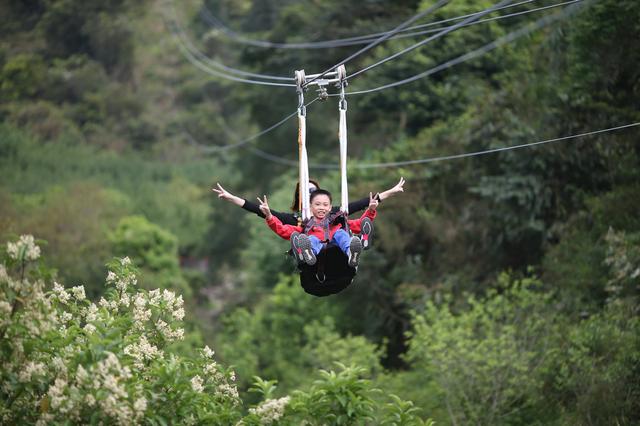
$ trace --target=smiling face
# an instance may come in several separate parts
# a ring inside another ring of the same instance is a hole
[[[318,194],[312,198],[310,207],[312,215],[317,219],[321,220],[327,216],[330,212],[332,207],[331,204],[331,200],[329,196],[325,194]]]

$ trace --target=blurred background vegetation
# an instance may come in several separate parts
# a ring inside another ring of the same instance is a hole
[[[210,189],[216,181],[250,200],[267,193],[275,210],[287,210],[297,175],[297,169],[263,159],[247,148],[253,146],[285,159],[297,159],[295,119],[245,146],[228,150],[214,150],[259,132],[296,109],[295,90],[242,84],[216,78],[193,66],[182,56],[173,32],[178,27],[208,57],[252,72],[288,76],[296,69],[319,73],[361,47],[295,50],[267,49],[238,44],[204,18],[213,15],[247,37],[280,42],[334,39],[388,30],[434,2],[413,0],[367,2],[266,0],[113,0],[5,0],[0,7],[0,237],[29,233],[48,241],[44,254],[67,285],[84,284],[93,297],[102,294],[106,259],[128,254],[143,271],[143,287],[174,287],[197,312],[188,321],[238,372],[240,383],[247,387],[253,375],[279,380],[281,392],[310,385],[315,368],[330,368],[334,361],[364,367],[379,386],[412,401],[439,424],[637,424],[640,420],[640,328],[638,306],[640,290],[640,132],[635,128],[559,143],[458,160],[397,168],[350,170],[350,198],[356,199],[392,186],[401,175],[407,179],[404,194],[382,203],[373,249],[367,253],[354,284],[339,295],[321,299],[304,294],[285,252],[288,244],[274,236],[260,219],[216,198]],[[479,58],[402,87],[349,98],[350,162],[399,161],[509,146],[640,121],[640,4],[635,0],[595,0],[570,17]],[[485,23],[460,30],[354,79],[348,90],[366,89],[409,77],[507,34],[548,11]],[[338,163],[336,105],[331,101],[309,106],[308,141],[311,164]],[[415,38],[390,40],[346,65],[348,74],[415,43]],[[492,5],[487,1],[457,0],[429,16],[433,21],[471,13]],[[331,170],[311,169],[324,188],[338,192],[340,178]],[[541,0],[517,7],[526,10],[555,3]]]

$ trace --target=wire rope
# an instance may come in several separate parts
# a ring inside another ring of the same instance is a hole
[[[519,149],[558,142],[601,134],[625,129],[640,126],[640,122],[637,122],[628,124],[572,135],[565,136],[528,143],[458,154],[403,161],[375,163],[353,163],[348,167],[361,169],[397,167],[460,159]],[[251,151],[263,158],[273,162],[288,166],[297,167],[298,163],[292,160],[284,159],[265,152],[256,148],[252,147]],[[332,164],[310,164],[309,167],[315,169],[338,169],[339,166]]]
[[[265,134],[270,132],[283,124],[298,114],[298,110],[297,110],[265,129],[257,133],[238,142],[226,145],[218,146],[211,146],[202,144],[196,141],[190,133],[185,131],[188,140],[191,144],[196,146],[204,153],[217,153],[226,151],[235,148],[241,147],[262,136]],[[316,97],[305,105],[305,108],[311,105],[320,99]],[[267,153],[263,153],[266,155],[271,155]]]
[[[459,28],[474,21],[483,16],[494,11],[498,8],[503,6],[511,2],[511,0],[503,0],[503,1],[479,13],[467,18],[459,23],[442,30],[435,34],[385,58],[377,62],[350,74],[347,79],[352,78],[398,57],[404,54],[416,49]]]
[[[403,161],[378,163],[358,164],[351,167],[364,168],[378,168],[395,167],[419,164],[423,164],[440,161],[444,161],[456,159],[465,158],[513,150],[540,145],[595,135],[634,127],[640,126],[640,122],[636,122],[629,124],[572,135],[517,145],[459,154]]]
[[[535,28],[529,26],[526,33],[520,29],[509,34],[472,52],[442,64],[424,72],[419,74],[420,78],[415,76],[395,83],[393,84],[412,81],[422,78],[459,63],[476,57],[490,50],[489,47],[494,48],[498,46],[514,40],[542,26],[550,23],[551,21],[544,18],[537,21],[534,25]],[[297,114],[297,111],[290,114],[278,122],[266,129],[237,143],[218,147],[213,147],[201,145],[201,149],[205,152],[219,152],[245,145],[279,126]],[[253,152],[268,160],[272,160],[278,158],[277,163],[290,165],[298,163],[289,163],[290,160],[282,159],[260,150],[256,148]],[[352,95],[368,93],[392,86],[387,85],[377,88],[355,92],[346,93],[346,95]],[[311,105],[320,98],[315,98],[305,106]],[[323,165],[319,168],[336,168],[329,165]],[[581,1],[583,0],[573,0],[573,2]],[[337,94],[332,94],[329,96],[337,96]]]
[[[292,81],[292,78],[283,77],[252,73],[227,66],[221,63],[212,60],[194,47],[186,37],[178,24],[174,9],[174,16],[176,19],[169,19],[165,17],[165,22],[176,42],[180,51],[183,55],[190,63],[206,73],[215,76],[237,82],[260,85],[286,87],[295,87],[294,83],[282,83],[262,81],[236,76],[239,75],[269,79],[274,79]],[[225,72],[212,68],[205,63],[204,58],[218,68],[222,68]],[[232,73],[227,75],[226,71]]]
[[[306,82],[303,87],[307,87],[312,82],[322,77],[340,66],[345,64],[358,56],[383,42],[393,35],[417,20],[424,17],[438,9],[448,2],[450,0],[438,0],[436,3],[425,10],[415,15],[398,26],[383,36],[368,44],[367,45],[338,63]]]
[[[291,84],[272,82],[253,80],[226,74],[208,67],[194,56],[192,52],[177,38],[178,42],[178,47],[183,55],[190,63],[204,72],[211,75],[233,81],[238,82],[259,85],[285,87],[295,87],[295,84]]]
[[[460,28],[473,26],[478,24],[501,20],[504,19],[524,15],[554,8],[582,1],[584,0],[570,0],[559,3],[526,10],[489,18],[479,20],[460,26]],[[453,26],[437,28],[404,34],[399,34],[391,38],[393,39],[397,39],[413,37],[420,35],[429,34],[453,27]]]
[[[549,15],[539,19],[535,22],[505,35],[484,46],[429,69],[423,72],[408,78],[373,88],[349,92],[346,93],[347,96],[367,94],[410,83],[419,79],[427,77],[438,72],[482,55],[494,49],[528,34],[553,22],[566,17],[576,12],[583,5],[571,4],[560,13]],[[337,94],[331,94],[328,96],[337,96]],[[352,75],[346,78],[354,76]]]
[[[200,12],[203,19],[211,25],[218,28],[230,38],[240,43],[257,47],[287,49],[320,49],[350,46],[360,44],[365,44],[389,33],[391,31],[387,31],[351,37],[329,40],[310,42],[304,42],[282,43],[259,40],[249,38],[231,29],[218,18],[214,16],[208,8],[203,5]],[[479,12],[467,14],[409,27],[403,29],[389,39],[401,38],[424,34],[424,32],[418,32],[410,34],[402,34],[402,33],[470,17]],[[525,0],[496,9],[496,11],[531,3],[539,0]]]

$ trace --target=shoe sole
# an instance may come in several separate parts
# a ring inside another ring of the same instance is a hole
[[[291,239],[291,240],[292,251],[298,262],[302,262],[306,261],[304,259],[303,252],[299,244],[299,238],[300,234],[296,232],[296,233],[292,234]]]
[[[350,254],[349,258],[348,263],[350,267],[357,267],[359,262],[360,255],[363,249],[362,243],[358,237],[352,237],[350,245]]]
[[[365,218],[362,222],[361,233],[362,246],[364,250],[368,250],[371,247],[370,238],[373,232],[373,223],[369,218]]]
[[[298,235],[297,242],[298,247],[300,251],[299,254],[302,258],[303,262],[309,265],[314,265],[317,261],[315,254],[313,252],[310,240],[306,235],[302,234]]]

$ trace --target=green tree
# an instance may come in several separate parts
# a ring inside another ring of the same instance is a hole
[[[162,288],[170,288],[177,289],[188,298],[191,294],[190,289],[180,271],[177,240],[175,236],[154,223],[150,222],[143,216],[131,216],[121,219],[114,231],[109,234],[109,239],[116,255],[127,253],[132,254],[136,260],[136,266],[147,272],[149,276],[143,281],[143,286],[158,286]]]

